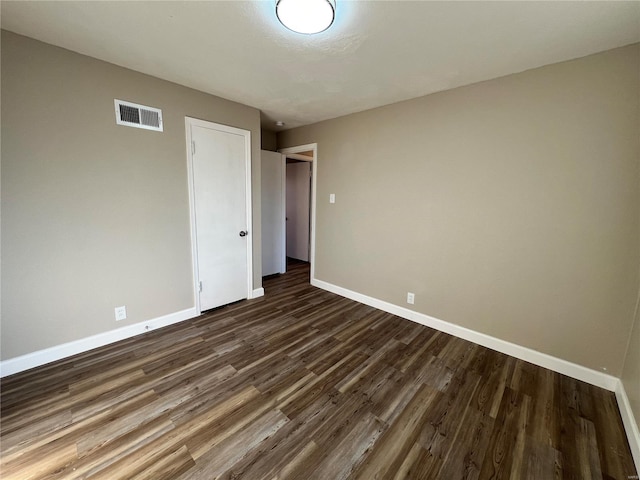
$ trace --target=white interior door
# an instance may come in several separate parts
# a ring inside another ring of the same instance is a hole
[[[188,119],[188,133],[190,133],[193,192],[193,205],[196,245],[195,270],[200,312],[239,300],[251,297],[251,262],[251,247],[248,232],[250,217],[250,173],[249,132],[242,130],[192,119]]]
[[[305,261],[309,261],[310,217],[310,200],[311,162],[300,162],[286,164],[286,256]]]
[[[262,276],[286,272],[285,245],[285,240],[284,173],[284,160],[282,154],[262,150],[261,155],[261,187],[262,261]]]

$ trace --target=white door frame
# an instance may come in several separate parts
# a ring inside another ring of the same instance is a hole
[[[286,156],[300,153],[308,151],[313,151],[312,169],[311,202],[311,221],[310,244],[310,281],[315,280],[315,257],[316,223],[316,206],[317,168],[318,154],[317,143],[302,145],[280,149],[277,151],[283,155],[283,175],[286,175]],[[283,181],[283,197],[286,201],[286,181]],[[286,256],[286,244],[285,246],[285,258]],[[286,241],[286,233],[285,235],[285,243]],[[286,211],[286,204],[285,205],[285,213]]]
[[[248,234],[247,249],[247,299],[253,298],[253,256],[252,208],[251,159],[251,131],[189,117],[185,117],[186,142],[190,220],[192,261],[193,282],[195,306],[198,316],[201,312],[199,289],[200,282],[198,270],[197,237],[197,222],[195,210],[195,199],[193,156],[191,126],[202,127],[243,136],[245,148],[246,184],[246,222]]]
[[[286,257],[287,259],[286,252],[286,158],[287,158],[285,154],[281,154],[281,204],[282,214],[281,218],[282,252],[283,252],[281,260],[280,271],[282,273],[286,273]]]

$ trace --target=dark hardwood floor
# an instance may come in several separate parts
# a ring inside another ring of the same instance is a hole
[[[266,279],[264,298],[240,302],[178,324],[4,379],[1,385],[1,478],[6,479],[51,479],[74,478],[109,479],[363,479],[626,479],[636,475],[614,394],[309,286],[307,265],[291,264],[289,274]]]

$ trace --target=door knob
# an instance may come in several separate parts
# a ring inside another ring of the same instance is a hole
[[[246,231],[240,231],[239,234],[240,237],[244,237],[246,236],[248,232]]]

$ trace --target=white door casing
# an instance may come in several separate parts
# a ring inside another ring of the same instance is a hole
[[[196,309],[200,312],[252,296],[252,236],[249,230],[251,223],[251,177],[250,132],[244,130],[186,117],[186,125],[192,240],[193,269]]]

